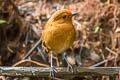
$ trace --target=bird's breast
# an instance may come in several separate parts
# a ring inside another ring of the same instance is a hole
[[[45,44],[47,47],[48,48],[52,51],[55,52],[61,52],[65,50],[70,47],[73,43],[75,39],[75,30],[73,26],[71,24],[71,26],[67,24],[63,24],[59,25],[55,24],[57,25],[53,25],[52,27],[48,27],[45,31],[44,29],[43,36],[44,34],[44,40]]]

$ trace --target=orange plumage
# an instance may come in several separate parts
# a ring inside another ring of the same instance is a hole
[[[70,10],[66,9],[62,9],[57,11],[56,11],[48,21],[45,26],[43,31],[42,32],[42,42],[44,43],[48,50],[59,53],[60,52],[62,52],[67,49],[71,46],[72,46],[72,45],[74,41],[76,36],[75,29],[72,23],[72,12]]]

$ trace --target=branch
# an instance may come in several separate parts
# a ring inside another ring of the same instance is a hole
[[[56,68],[58,72],[56,73],[55,74],[56,77],[61,77],[66,76],[64,77],[75,76],[83,76],[88,75],[97,76],[106,75],[110,76],[117,75],[120,69],[120,67],[82,67],[76,68],[77,72],[71,73],[73,72],[67,71],[67,68],[59,67],[58,67]],[[49,76],[49,73],[50,69],[46,67],[0,67],[0,75],[3,76],[23,76],[38,77],[45,77]]]

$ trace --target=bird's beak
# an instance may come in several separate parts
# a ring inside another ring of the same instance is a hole
[[[72,11],[72,16],[78,15],[78,13],[74,11]]]

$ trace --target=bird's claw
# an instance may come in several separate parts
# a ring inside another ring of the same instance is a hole
[[[68,64],[67,71],[69,71],[74,72],[73,67],[71,64]]]
[[[77,66],[73,66],[70,64],[68,64],[67,71],[70,71],[75,74],[77,71]]]
[[[54,72],[57,73],[57,71],[55,67],[53,66],[51,67],[50,68],[50,77],[54,77]]]

